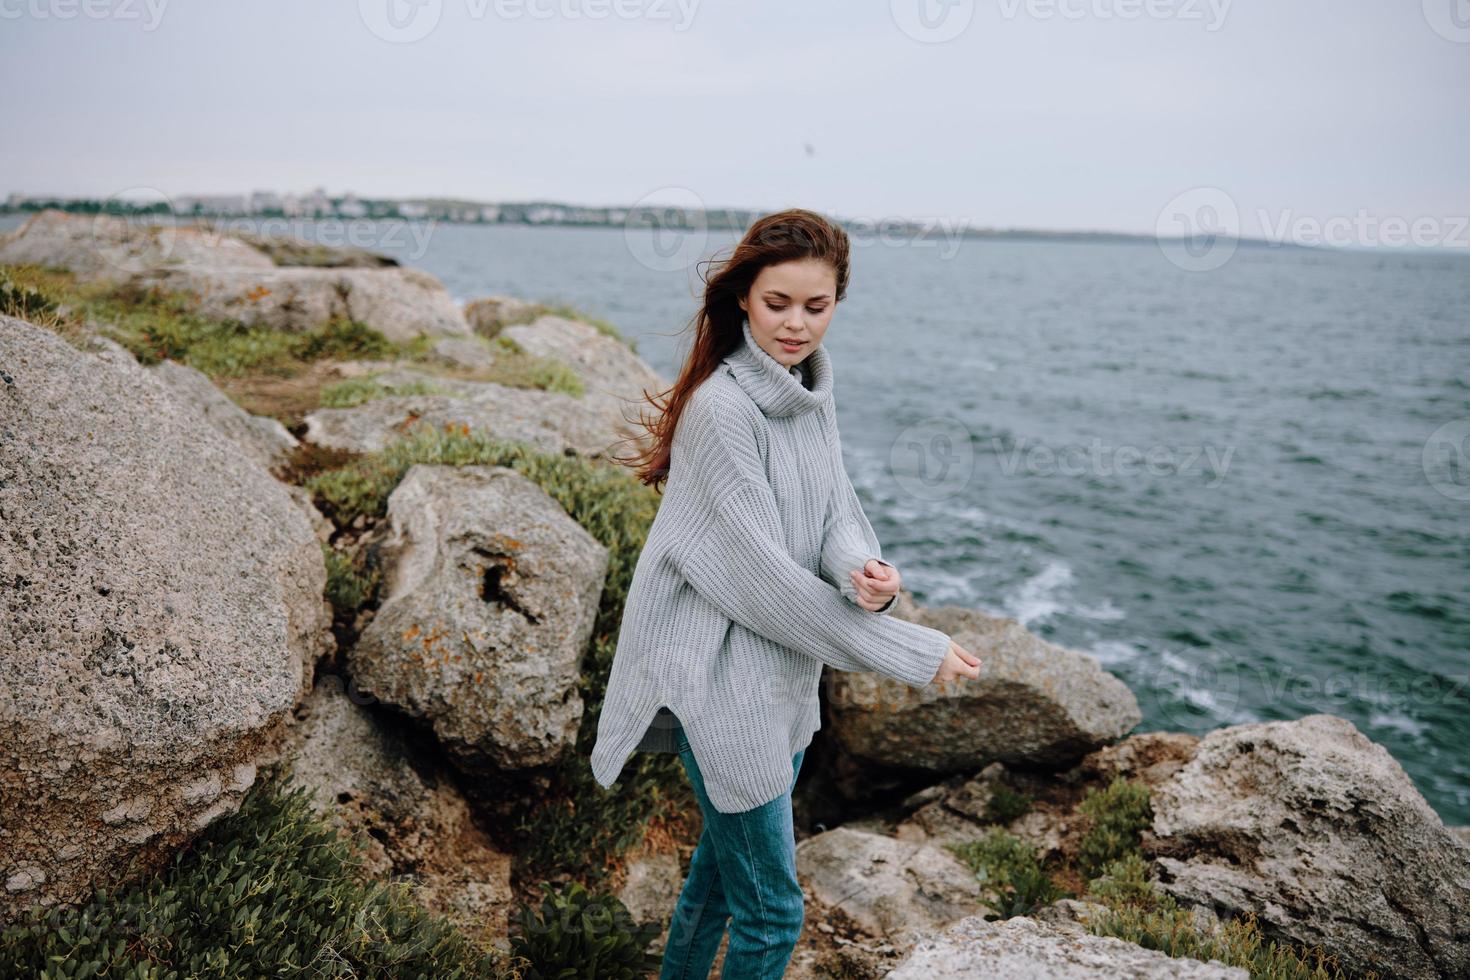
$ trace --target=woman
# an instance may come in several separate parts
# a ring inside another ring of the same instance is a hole
[[[632,579],[590,763],[599,785],[610,787],[633,750],[679,753],[701,806],[705,826],[675,911],[661,977],[707,977],[727,924],[733,922],[723,975],[744,978],[781,977],[802,928],[804,899],[796,877],[791,795],[806,747],[820,724],[817,688],[823,666],[880,673],[919,689],[934,681],[978,677],[980,661],[940,631],[889,616],[902,582],[898,569],[881,559],[881,549],[845,472],[836,425],[831,361],[821,343],[849,281],[849,244],[846,232],[811,211],[795,209],[766,216],[753,225],[707,283],[690,354],[656,418],[643,420],[654,439],[639,457],[643,482],[666,487]]]

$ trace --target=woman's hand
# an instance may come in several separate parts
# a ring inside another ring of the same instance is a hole
[[[850,574],[858,595],[858,604],[869,611],[876,611],[882,608],[898,594],[901,586],[901,576],[897,568],[878,559],[869,559],[862,570],[852,570]]]
[[[951,638],[949,649],[932,682],[940,682],[964,678],[973,680],[979,677],[981,660],[958,645]]]

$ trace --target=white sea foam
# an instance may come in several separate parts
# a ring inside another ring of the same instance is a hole
[[[1369,724],[1374,727],[1395,730],[1414,738],[1420,737],[1430,727],[1426,723],[1419,721],[1397,712],[1388,713],[1380,712],[1374,712],[1369,715]]]

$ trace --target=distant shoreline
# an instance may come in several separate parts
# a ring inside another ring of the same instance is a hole
[[[624,209],[567,209],[579,212],[596,211],[609,213],[599,218],[564,218],[543,214],[533,216],[537,210],[564,207],[555,205],[499,205],[503,213],[493,219],[464,217],[447,208],[447,213],[410,214],[396,213],[342,213],[331,211],[303,214],[263,211],[177,213],[161,207],[120,208],[113,203],[37,201],[17,207],[0,204],[0,217],[28,216],[50,209],[82,214],[106,213],[122,217],[170,216],[187,223],[236,222],[389,222],[518,227],[580,228],[625,231],[658,228],[668,231],[689,230],[741,233],[763,212],[726,209],[704,212],[702,226],[690,212],[675,208],[644,208],[645,215],[632,217],[630,208],[616,221],[609,216]],[[877,224],[863,220],[837,219],[848,231],[914,240],[1021,241],[1091,244],[1151,245],[1192,241],[1196,246],[1209,248],[1221,240],[1237,247],[1328,253],[1439,255],[1464,255],[1470,250],[1410,246],[1314,245],[1255,237],[1160,236],[1136,232],[1032,229],[955,228],[942,221],[891,220]]]

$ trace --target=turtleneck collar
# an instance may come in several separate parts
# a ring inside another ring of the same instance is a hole
[[[818,408],[831,397],[833,386],[831,366],[827,351],[818,343],[801,363],[800,370],[794,366],[788,369],[757,344],[752,334],[749,323],[746,319],[742,324],[743,339],[742,344],[722,360],[729,365],[737,381],[767,416],[793,416]],[[811,373],[811,386],[806,388],[801,379],[801,370]]]

